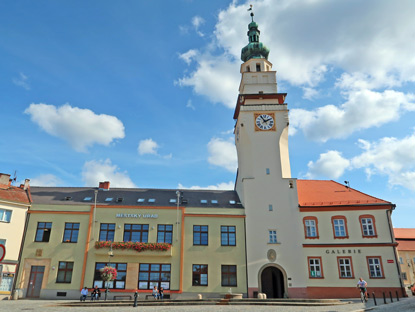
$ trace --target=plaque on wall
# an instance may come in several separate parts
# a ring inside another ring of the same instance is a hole
[[[267,257],[270,262],[274,262],[275,261],[277,256],[275,250],[271,249],[270,248],[267,252]]]

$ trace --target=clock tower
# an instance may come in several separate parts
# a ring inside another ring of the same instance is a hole
[[[246,219],[247,267],[248,275],[248,296],[253,297],[255,292],[267,294],[267,298],[298,297],[305,297],[307,273],[301,245],[303,231],[298,204],[296,179],[291,178],[288,144],[288,109],[285,100],[287,93],[277,93],[276,71],[272,71],[272,65],[268,60],[269,49],[259,39],[260,33],[257,23],[252,19],[255,14],[251,13],[252,20],[248,27],[249,44],[242,49],[241,56],[243,63],[240,69],[242,75],[234,117],[236,121],[235,132],[235,141],[238,159],[238,171],[235,188],[245,209]]]

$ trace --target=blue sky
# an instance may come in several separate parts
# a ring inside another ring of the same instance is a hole
[[[17,182],[30,178],[32,185],[55,186],[97,186],[98,181],[110,180],[113,187],[233,189],[237,164],[233,136],[233,114],[240,78],[240,49],[248,43],[246,32],[250,18],[247,9],[252,3],[261,34],[260,40],[271,49],[269,59],[277,73],[279,92],[289,93],[286,100],[290,109],[290,153],[292,176],[297,178],[332,179],[342,183],[347,180],[352,188],[397,204],[393,219],[394,227],[414,227],[415,187],[415,94],[415,22],[415,1],[356,1],[291,0],[225,1],[221,0],[133,1],[101,1],[0,1],[0,114],[3,134],[0,138],[0,172],[12,174],[17,171]]]

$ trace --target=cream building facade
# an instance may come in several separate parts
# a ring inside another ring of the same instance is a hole
[[[414,284],[415,284],[415,228],[395,228],[394,231],[395,238],[398,243],[398,250],[400,269],[401,267],[402,278],[405,284],[405,288]]]

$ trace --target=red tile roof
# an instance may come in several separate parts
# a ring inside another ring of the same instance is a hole
[[[415,240],[404,240],[406,241],[401,240],[397,240],[398,244],[397,248],[399,252],[400,251],[415,251]]]
[[[331,180],[297,180],[298,196],[300,206],[337,206],[360,205],[372,205],[379,204],[377,205],[391,204],[391,203],[369,195],[363,193]]]
[[[396,239],[414,239],[415,241],[415,228],[394,228],[394,234]]]
[[[30,203],[28,196],[29,196],[23,188],[11,186],[7,188],[0,188],[0,200],[4,200],[5,201],[21,203],[28,204]]]

